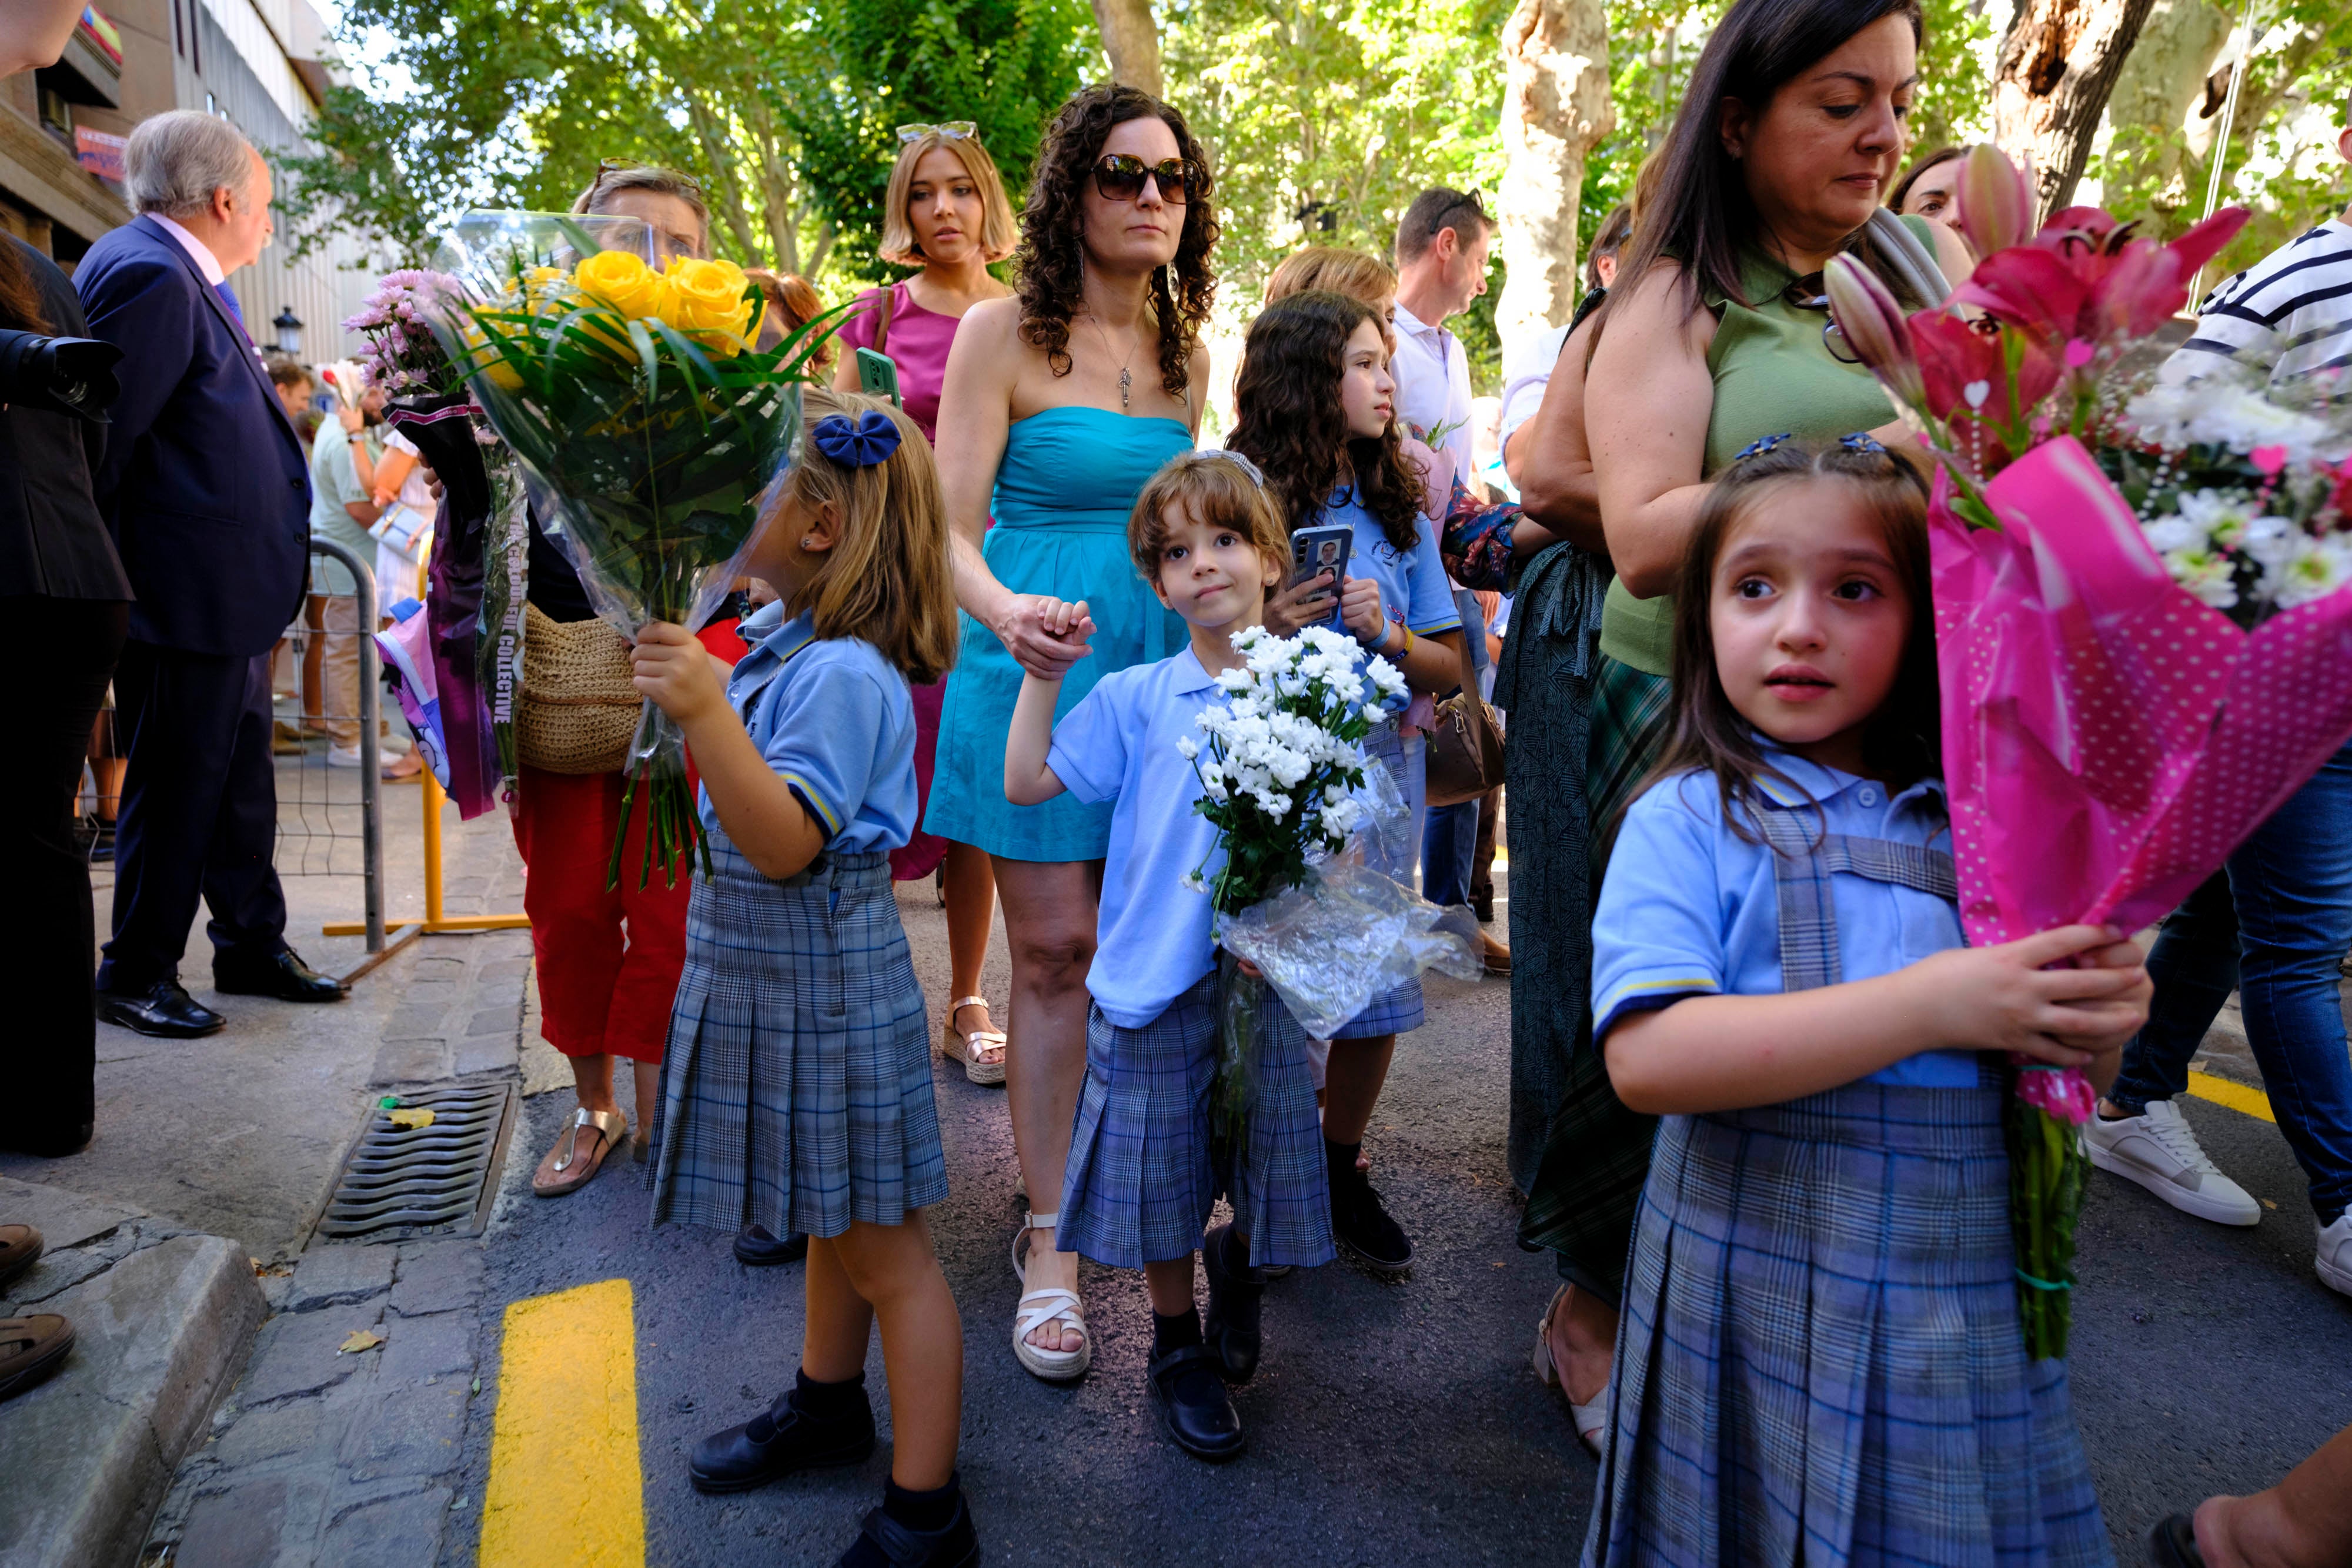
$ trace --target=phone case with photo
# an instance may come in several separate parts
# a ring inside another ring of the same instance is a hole
[[[1328,570],[1332,573],[1332,585],[1329,591],[1331,608],[1326,621],[1335,628],[1341,625],[1338,585],[1346,579],[1352,551],[1353,528],[1347,525],[1327,525],[1298,529],[1292,537],[1293,572],[1290,580],[1294,585]]]

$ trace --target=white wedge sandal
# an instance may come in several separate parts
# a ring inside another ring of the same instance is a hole
[[[948,1009],[942,1027],[941,1055],[962,1063],[968,1081],[982,1086],[1002,1086],[1006,1077],[1005,1051],[1008,1038],[1003,1031],[989,1030],[964,1032],[955,1028],[955,1015],[966,1007],[988,1008],[986,998],[972,996],[956,998]],[[998,1053],[993,1061],[983,1060],[983,1052],[992,1051]]]
[[[1551,1354],[1549,1332],[1555,1312],[1565,1302],[1573,1285],[1560,1284],[1538,1321],[1532,1359],[1533,1369],[1542,1385],[1558,1390],[1569,1408],[1577,1438],[1595,1460],[1601,1458],[1601,1440],[1608,1426],[1611,1386],[1607,1382],[1591,1402],[1579,1405],[1568,1395],[1565,1378]]]
[[[1041,1379],[1055,1382],[1071,1381],[1084,1375],[1090,1366],[1092,1341],[1081,1310],[1081,1299],[1074,1290],[1052,1287],[1025,1292],[1020,1297],[1012,1337],[1016,1357],[1024,1367]],[[1030,1213],[1013,1241],[1012,1261],[1016,1279],[1025,1285],[1025,1263],[1032,1248],[1024,1245],[1035,1231],[1045,1231],[1050,1240],[1058,1222],[1058,1213]],[[1026,1337],[1041,1326],[1060,1320],[1079,1333],[1082,1343],[1076,1351],[1048,1350],[1031,1343]]]

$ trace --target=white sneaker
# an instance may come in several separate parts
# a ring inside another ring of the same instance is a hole
[[[2340,1293],[2352,1297],[2352,1211],[2347,1211],[2333,1223],[2318,1229],[2315,1269],[2322,1281]]]
[[[2108,1120],[2095,1113],[2084,1128],[2093,1165],[2135,1182],[2181,1211],[2219,1223],[2253,1227],[2261,1218],[2260,1205],[2242,1187],[2221,1173],[2204,1153],[2189,1125],[2170,1101],[2150,1101],[2141,1115]],[[2345,1255],[2347,1268],[2352,1268],[2352,1248]]]
[[[353,746],[349,747],[331,747],[327,754],[327,765],[331,768],[356,768],[362,766],[362,759],[359,747]]]

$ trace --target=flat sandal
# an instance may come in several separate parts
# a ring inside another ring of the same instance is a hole
[[[566,1196],[581,1188],[597,1174],[606,1155],[627,1137],[627,1118],[617,1111],[592,1112],[581,1106],[575,1112],[531,1180],[531,1191],[535,1197],[552,1198]],[[579,1140],[583,1130],[595,1135],[594,1145],[583,1153]],[[542,1185],[541,1176],[551,1174],[556,1178]]]
[[[1003,1031],[983,1030],[965,1033],[955,1028],[956,1012],[968,1006],[988,1007],[985,997],[973,996],[956,998],[949,1008],[942,1028],[941,1054],[962,1063],[969,1081],[978,1085],[993,1086],[1003,1084],[1006,1075],[1005,1048],[1007,1037]],[[982,1052],[990,1049],[1000,1053],[992,1062],[982,1060]]]

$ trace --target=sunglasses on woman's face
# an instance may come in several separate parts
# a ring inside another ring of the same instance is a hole
[[[1798,309],[1828,315],[1831,304],[1824,291],[1823,275],[1818,273],[1791,281],[1782,295],[1788,303]],[[1859,365],[1862,361],[1847,341],[1833,318],[1823,322],[1822,336],[1826,350],[1833,360],[1847,365]]]
[[[1104,156],[1092,170],[1097,189],[1106,200],[1129,202],[1139,199],[1147,178],[1156,182],[1161,200],[1171,204],[1186,204],[1192,191],[1204,183],[1202,172],[1187,159],[1170,159],[1152,166],[1131,155],[1115,154]]]

